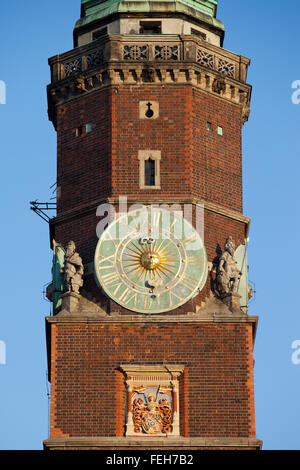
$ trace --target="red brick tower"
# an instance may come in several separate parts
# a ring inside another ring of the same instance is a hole
[[[262,446],[255,434],[253,351],[257,317],[248,316],[247,246],[249,219],[243,215],[242,186],[241,129],[249,114],[251,86],[246,83],[248,59],[223,49],[224,27],[216,18],[217,0],[130,2],[81,0],[81,17],[74,27],[74,50],[50,58],[51,82],[48,88],[49,116],[57,131],[57,215],[50,222],[51,240],[54,253],[53,278],[48,294],[53,301],[53,315],[46,318],[51,400],[50,436],[44,443],[46,449],[257,449]]]

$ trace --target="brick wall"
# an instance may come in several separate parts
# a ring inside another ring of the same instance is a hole
[[[58,106],[58,184],[61,192],[58,202],[58,217],[52,221],[52,236],[65,246],[70,239],[74,240],[85,265],[92,262],[97,242],[96,227],[99,221],[96,215],[97,203],[109,197],[127,196],[150,201],[163,200],[198,198],[242,213],[241,140],[241,110],[238,106],[186,85],[174,86],[108,87]],[[51,407],[50,438],[85,436],[123,436],[125,431],[126,394],[123,374],[118,370],[121,363],[143,364],[184,363],[186,367],[180,379],[180,432],[183,437],[255,438],[252,342],[252,323],[212,323],[190,324],[183,323],[145,324],[65,323],[58,319],[51,324]],[[224,247],[225,239],[231,234],[237,246],[245,240],[245,222],[205,209],[204,240],[209,262],[213,262]],[[161,189],[143,190],[139,189],[139,169],[138,150],[161,150]],[[108,312],[118,312],[124,315],[138,315],[123,309],[104,296],[96,285],[92,274],[84,277],[84,289]],[[193,311],[210,296],[213,277],[210,273],[205,287],[197,297],[169,314],[173,316]],[[155,120],[139,120],[139,100],[159,101],[159,118]],[[92,123],[92,131],[76,136],[76,128]],[[223,127],[223,136],[217,135],[217,126]],[[211,131],[207,127],[207,121],[211,123]]]
[[[52,323],[51,380],[51,424],[50,437],[103,436],[123,436],[125,431],[126,395],[123,374],[118,370],[121,363],[144,364],[176,363],[185,364],[186,368],[180,379],[180,430],[183,437],[255,438],[254,411],[252,340],[252,324],[246,324],[163,324],[131,324],[121,325]]]
[[[202,92],[197,89],[193,89],[191,124],[191,136],[193,179],[193,194],[197,197],[201,197],[205,200],[219,204],[230,209],[242,212],[243,207],[242,194],[242,166],[241,143],[242,121],[240,108],[232,104]],[[223,136],[217,133],[218,126],[222,127]],[[207,127],[207,122],[211,123],[211,131]]]
[[[67,102],[58,108],[57,130],[58,134],[58,185],[61,189],[61,195],[58,206],[58,215],[81,207],[99,199],[114,195],[152,197],[187,197],[192,196],[212,202],[237,211],[242,211],[241,148],[241,111],[240,107],[192,87],[183,85],[167,86],[153,86],[106,88]],[[139,169],[138,150],[161,150],[161,189],[139,189]],[[159,101],[159,117],[153,120],[139,119],[139,102],[145,100]],[[93,128],[92,132],[76,137],[76,128],[91,122]],[[223,136],[217,135],[217,126],[223,126]],[[207,121],[212,123],[212,131],[207,130]]]
[[[109,196],[111,191],[111,90],[105,89],[100,92],[67,102],[58,107],[57,116],[57,183],[61,193],[58,199],[58,215],[64,212],[80,208],[91,202]],[[93,125],[92,131],[87,134],[85,130],[85,125],[90,123]],[[81,136],[76,136],[76,129],[83,127]]]

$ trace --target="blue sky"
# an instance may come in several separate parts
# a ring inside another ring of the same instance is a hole
[[[251,58],[248,80],[253,86],[252,107],[250,118],[243,131],[244,213],[251,218],[250,242],[248,258],[250,269],[249,277],[256,285],[256,298],[251,304],[250,313],[260,316],[254,354],[257,437],[264,441],[264,449],[300,449],[300,365],[294,365],[291,360],[293,342],[300,339],[300,311],[298,303],[299,230],[299,189],[300,105],[291,104],[292,82],[300,79],[299,24],[300,5],[297,0],[280,1],[258,0],[220,0],[218,16],[226,25],[225,48]],[[29,200],[47,201],[52,197],[50,187],[56,181],[56,134],[47,116],[46,86],[50,79],[47,58],[72,48],[72,29],[80,10],[80,0],[17,1],[1,0],[2,22],[0,32],[0,79],[7,84],[7,104],[0,104],[1,197],[2,228],[1,233],[1,289],[0,340],[6,344],[6,365],[0,365],[0,449],[41,449],[43,440],[48,437],[48,406],[46,376],[45,316],[49,314],[49,303],[43,299],[43,286],[50,281],[51,254],[47,224],[29,210]]]

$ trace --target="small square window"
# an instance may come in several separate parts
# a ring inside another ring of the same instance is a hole
[[[98,39],[102,37],[107,34],[107,28],[105,28],[107,27],[103,28],[99,30],[94,31],[92,34],[92,39],[93,41]]]
[[[208,131],[212,131],[212,123],[208,121],[207,122],[207,129]]]
[[[201,38],[201,39],[206,41],[207,37],[206,34],[198,30],[196,30],[193,28],[191,28],[191,34],[194,35],[195,35]]]
[[[220,125],[219,127],[218,125],[217,130],[218,135],[223,136],[223,129]]]
[[[161,34],[161,22],[159,21],[140,21],[140,34],[151,34],[149,35]]]
[[[86,133],[88,133],[92,131],[93,130],[93,126],[92,123],[88,123],[88,125],[87,123],[85,127],[86,129]]]

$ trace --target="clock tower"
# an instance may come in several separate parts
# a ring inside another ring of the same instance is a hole
[[[246,82],[249,59],[223,49],[224,26],[217,18],[217,0],[147,1],[81,0],[81,16],[74,26],[74,49],[49,59],[51,82],[48,88],[48,114],[57,132],[57,215],[50,220],[50,235],[53,252],[52,281],[46,293],[53,304],[53,314],[46,318],[49,378],[51,387],[50,436],[44,443],[45,449],[166,450],[231,449],[258,449],[262,446],[255,433],[253,350],[258,317],[248,315],[248,302],[251,295],[247,272],[247,248],[250,219],[243,214],[241,137],[242,127],[249,117],[251,86]]]

